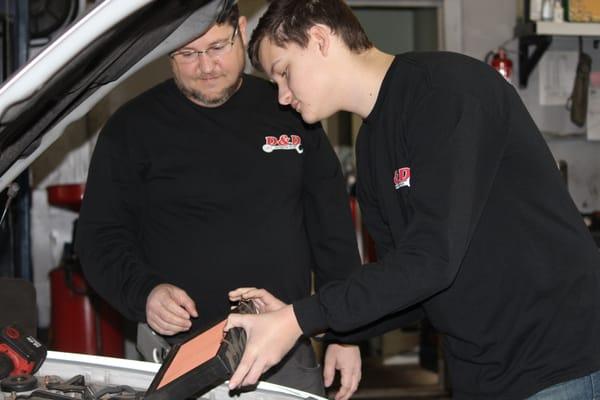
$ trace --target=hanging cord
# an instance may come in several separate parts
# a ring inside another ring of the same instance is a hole
[[[583,40],[581,36],[579,38],[579,58],[577,66],[573,88],[571,96],[567,102],[567,107],[570,108],[570,113],[571,121],[576,125],[580,127],[584,126],[586,122],[588,106],[588,91],[590,83],[590,77],[592,61],[591,57],[583,51]]]
[[[582,36],[578,36],[578,44],[579,54],[579,58],[581,58],[581,54],[583,53],[583,40]],[[573,98],[573,94],[571,94],[571,95],[567,100],[565,107],[568,111],[571,111],[572,107]]]
[[[20,189],[18,183],[14,182],[9,185],[9,186],[7,190],[7,198],[3,212],[1,217],[0,218],[0,225],[1,227],[3,223],[6,216],[12,200],[15,198],[18,193]]]

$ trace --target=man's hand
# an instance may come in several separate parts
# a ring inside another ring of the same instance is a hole
[[[235,327],[241,327],[245,329],[247,337],[246,347],[241,360],[229,383],[229,388],[233,389],[243,386],[256,384],[263,373],[281,361],[285,354],[290,351],[302,333],[297,321],[291,305],[287,305],[280,310],[259,315],[245,315],[233,313],[229,315],[225,331]]]
[[[158,284],[150,293],[147,299],[146,306],[146,318],[149,325],[153,330],[162,335],[173,335],[177,333],[189,330],[192,326],[190,318],[198,316],[194,301],[189,297],[185,291],[173,285],[167,284]]]
[[[323,373],[325,386],[328,387],[332,384],[337,369],[341,374],[341,387],[335,396],[335,400],[348,400],[357,389],[361,378],[361,356],[358,346],[335,344],[330,344],[326,350],[324,364],[324,369]]]
[[[286,306],[286,303],[283,302],[264,289],[250,288],[239,288],[228,293],[230,301],[252,300],[260,313],[271,312],[276,311]]]

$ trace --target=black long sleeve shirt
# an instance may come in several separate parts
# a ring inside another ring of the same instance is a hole
[[[338,333],[351,331],[360,338],[360,327],[367,324],[391,326],[424,313],[444,336],[444,347],[454,394],[456,399],[522,399],[544,388],[600,369],[600,255],[563,183],[552,156],[515,90],[495,71],[479,61],[451,53],[413,53],[396,57],[383,81],[374,109],[363,123],[357,145],[359,202],[368,228],[377,243],[380,261],[362,268],[345,281],[327,284],[313,297],[294,303],[294,311],[306,335],[328,328]]]
[[[199,317],[193,320],[192,332],[204,328],[227,315],[229,311],[227,292],[238,287],[256,286],[266,288],[287,303],[310,294],[311,270],[315,272],[316,285],[346,277],[360,262],[340,164],[320,126],[306,126],[294,111],[277,105],[276,90],[267,81],[244,75],[242,87],[224,105],[214,108],[199,107],[183,96],[172,80],[162,83],[125,105],[112,116],[101,133],[93,157],[77,231],[76,247],[85,275],[92,286],[125,316],[133,320],[144,321],[147,295],[159,283],[169,283],[184,289],[196,303]]]

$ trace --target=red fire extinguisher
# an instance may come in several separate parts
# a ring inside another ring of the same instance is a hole
[[[51,313],[50,348],[54,350],[115,357],[124,357],[124,339],[122,331],[120,315],[96,294],[90,290],[84,279],[77,261],[72,256],[70,260],[63,260],[62,265],[50,271],[51,299],[52,304]]]
[[[64,247],[63,257],[59,266],[50,271],[51,311],[50,347],[54,350],[117,357],[124,357],[124,338],[121,325],[122,320],[119,314],[95,293],[89,287],[84,278],[79,260],[73,249],[74,245],[67,242]],[[70,184],[54,185],[47,188],[49,204],[79,212],[86,184]],[[75,223],[72,236],[75,237]]]
[[[507,81],[511,82],[512,71],[513,69],[513,64],[512,60],[508,57],[504,48],[500,47],[496,53],[494,53],[492,58],[489,64],[500,73]]]

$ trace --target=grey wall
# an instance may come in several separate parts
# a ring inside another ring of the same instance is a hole
[[[415,20],[413,11],[394,8],[355,8],[354,11],[360,22],[364,28],[372,42],[383,51],[393,54],[409,51],[414,48],[414,32]]]
[[[437,39],[438,32],[437,19],[437,12],[435,8],[366,8],[354,7],[353,10],[373,43],[383,51],[394,54],[415,50],[434,50],[438,48]]]

